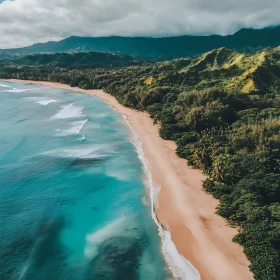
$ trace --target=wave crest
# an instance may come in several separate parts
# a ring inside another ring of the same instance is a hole
[[[75,118],[79,118],[84,117],[83,113],[82,112],[84,108],[85,107],[79,106],[75,106],[72,104],[68,104],[70,105],[61,106],[62,109],[56,114],[53,117],[52,115],[52,119],[60,119]]]
[[[3,84],[0,84],[0,87],[7,88],[11,88],[11,86]]]
[[[58,134],[56,135],[61,136],[78,135],[80,133],[84,126],[88,121],[88,118],[87,120],[77,121],[75,121],[71,123],[71,127],[68,129],[62,130],[58,130]]]
[[[45,106],[51,103],[53,103],[57,102],[56,100],[46,97],[28,97],[23,99],[28,100],[29,100],[33,101],[38,104]]]
[[[29,91],[32,89],[18,89],[14,88],[10,90],[5,90],[5,92],[19,93]]]

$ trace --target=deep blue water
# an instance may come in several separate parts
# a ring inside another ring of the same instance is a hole
[[[130,131],[122,117],[103,101],[90,96],[56,88],[5,82],[0,82],[0,223],[0,279],[4,280],[105,279],[144,279],[150,280],[171,278],[160,251],[160,239],[157,232],[157,227],[151,217],[150,207],[143,181],[143,170],[134,147],[129,140]]]

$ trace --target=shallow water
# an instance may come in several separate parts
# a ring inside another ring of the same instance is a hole
[[[148,201],[143,181],[143,171],[134,146],[130,141],[131,133],[123,118],[106,103],[94,97],[56,88],[5,82],[0,82],[0,218],[1,222],[0,233],[0,280],[10,280],[93,279],[171,279],[160,250],[160,239],[158,235],[157,227],[151,217],[150,206],[142,201]]]

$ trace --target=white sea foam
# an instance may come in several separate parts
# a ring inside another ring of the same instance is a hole
[[[101,128],[101,126],[102,128],[101,123],[91,123],[90,126],[93,130],[94,129]]]
[[[82,113],[82,111],[84,107],[80,106],[75,106],[72,104],[69,105],[61,106],[62,109],[56,114],[51,118],[55,119],[59,119],[76,118],[80,118],[85,116]]]
[[[109,170],[106,172],[107,176],[113,177],[120,181],[125,181],[129,179],[131,179],[132,175],[131,175],[127,172],[123,172],[123,169],[119,169],[121,170]]]
[[[23,92],[29,91],[32,89],[20,89],[12,88],[14,89],[6,90],[4,91],[7,92],[18,93]]]
[[[58,102],[56,100],[52,99],[48,99],[44,100],[38,101],[36,103],[40,104],[45,106],[51,103],[53,103]]]
[[[138,137],[136,133],[132,128],[125,116],[123,116],[132,133],[132,137],[131,141],[134,145],[138,154],[139,159],[142,163],[144,172],[146,177],[147,184],[150,190],[151,210],[152,217],[158,227],[158,233],[161,238],[162,244],[161,248],[165,259],[169,268],[173,275],[175,279],[190,280],[201,280],[200,275],[196,268],[187,260],[179,253],[175,245],[172,240],[170,232],[166,230],[160,225],[154,212],[154,205],[156,197],[158,192],[158,187],[156,190],[155,188],[151,173],[150,172],[148,167],[149,165],[148,161],[145,157],[141,142]]]
[[[63,153],[65,157],[74,158],[88,159],[92,159],[97,158],[104,157],[105,155],[100,147],[92,147],[88,148],[83,148],[71,149],[67,149],[63,150]]]
[[[88,259],[92,259],[94,257],[98,254],[98,247],[100,244],[114,236],[120,235],[121,236],[130,236],[129,232],[124,230],[127,221],[125,217],[122,217],[109,223],[100,229],[86,236],[86,245],[84,250],[84,254]]]
[[[109,115],[108,113],[99,113],[101,114],[97,114],[93,115],[93,118],[103,118]]]
[[[88,159],[92,159],[105,157],[114,152],[113,147],[105,144],[96,144],[94,145],[83,145],[83,147],[78,147],[66,149],[57,149],[48,151],[43,153],[43,155],[50,156],[52,156],[64,158],[73,158]]]
[[[83,136],[79,139],[77,140],[81,141],[85,140],[86,136],[85,138],[85,135],[81,135]]]
[[[0,84],[0,87],[6,88],[10,88],[11,86],[3,84]]]
[[[71,127],[67,129],[63,130],[56,130],[60,133],[56,134],[59,136],[64,136],[75,135],[79,134],[86,123],[87,123],[88,119],[87,120],[77,121],[75,121],[71,123]]]
[[[48,104],[57,102],[56,100],[46,97],[28,97],[23,99],[28,100],[34,101],[34,102],[44,106],[48,105]]]

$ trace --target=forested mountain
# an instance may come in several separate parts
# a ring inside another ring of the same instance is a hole
[[[52,42],[35,44],[31,46],[22,48],[0,50],[0,57],[6,55],[27,55],[39,53],[75,52],[81,52],[90,51],[122,53],[142,59],[155,60],[163,60],[198,55],[216,48],[224,47],[247,52],[252,52],[252,50],[268,47],[275,47],[280,45],[280,27],[274,27],[257,30],[251,29],[242,29],[234,34],[226,36],[213,35],[209,36],[185,36],[161,38],[129,37],[70,37],[58,42]]]
[[[11,56],[5,53],[1,52],[1,49],[0,52],[0,60],[12,59],[14,57],[12,56]]]
[[[86,81],[90,83],[92,88],[104,88],[104,78],[101,74],[108,74],[107,78],[107,86],[112,86],[111,83],[118,79],[120,85],[123,79],[130,80],[133,85],[138,80],[137,88],[150,86],[152,88],[160,86],[166,86],[179,87],[186,91],[197,90],[201,90],[214,87],[228,91],[236,91],[252,95],[259,95],[261,96],[280,92],[280,85],[279,81],[280,73],[280,47],[276,48],[268,48],[262,51],[250,54],[243,54],[230,49],[222,48],[215,49],[195,58],[186,58],[176,59],[169,61],[154,63],[145,63],[129,56],[118,54],[98,53],[94,52],[69,54],[65,53],[52,54],[48,55],[44,54],[32,55],[11,60],[0,61],[0,72],[3,76],[7,71],[12,73],[12,75],[21,79],[40,79],[41,71],[44,73],[50,69],[55,72],[51,79],[61,79],[60,81],[67,84],[72,83],[78,87],[80,81]],[[70,69],[81,69],[74,77]],[[113,68],[111,71],[103,68]],[[116,72],[115,67],[121,68]],[[98,68],[94,69],[83,69],[85,68]],[[42,79],[46,78],[43,73]]]
[[[178,156],[188,159],[188,164],[201,169],[209,177],[204,183],[205,190],[221,200],[217,210],[218,214],[226,218],[232,226],[240,226],[240,232],[233,240],[242,245],[247,256],[251,263],[250,268],[256,280],[279,280],[280,274],[280,76],[280,48],[272,48],[249,54],[244,54],[225,48],[218,48],[195,58],[183,58],[169,61],[118,68],[100,68],[90,69],[76,68],[71,65],[62,67],[53,64],[43,65],[20,65],[4,62],[0,65],[0,77],[60,82],[85,89],[92,88],[100,88],[116,97],[119,102],[128,107],[149,112],[155,123],[160,123],[160,134],[163,138],[176,141]]]
[[[60,67],[83,68],[87,67],[98,68],[104,68],[121,67],[144,64],[142,62],[133,58],[133,57],[121,54],[116,54],[96,52],[82,52],[78,53],[67,53],[45,54],[40,54],[30,55],[18,58],[10,59],[7,61],[1,63],[7,63],[11,65],[46,65],[50,65]]]

